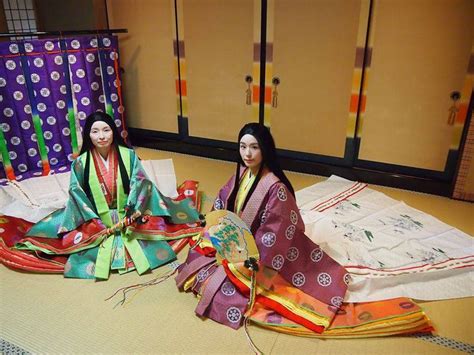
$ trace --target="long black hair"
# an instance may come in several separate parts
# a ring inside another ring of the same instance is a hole
[[[84,190],[89,199],[95,204],[91,192],[89,182],[90,155],[90,151],[94,148],[94,146],[90,137],[91,128],[94,123],[99,121],[104,122],[110,127],[113,133],[113,140],[112,144],[117,151],[119,169],[125,194],[128,194],[130,190],[130,179],[128,175],[124,164],[118,149],[119,146],[128,147],[122,137],[119,133],[112,117],[106,113],[99,111],[97,111],[87,116],[83,131],[83,142],[80,154],[86,153],[86,161],[84,169]]]
[[[80,154],[82,154],[91,150],[95,147],[94,146],[90,137],[91,128],[94,123],[100,121],[104,122],[109,125],[112,130],[113,134],[113,143],[117,148],[119,145],[127,147],[127,145],[119,133],[112,117],[106,113],[99,111],[97,111],[92,113],[86,118],[86,122],[83,129],[83,142]]]
[[[246,123],[240,131],[238,137],[238,143],[240,146],[240,141],[244,135],[248,134],[252,136],[257,140],[262,156],[262,162],[256,176],[255,181],[247,195],[242,207],[243,210],[256,187],[261,177],[264,167],[271,171],[274,175],[278,177],[291,193],[294,197],[294,189],[290,182],[284,173],[280,166],[277,154],[274,140],[269,130],[265,125],[258,123]],[[239,189],[240,181],[240,167],[245,165],[240,154],[240,148],[237,155],[237,165],[234,188],[229,196],[227,206],[229,210],[234,211],[235,200]]]

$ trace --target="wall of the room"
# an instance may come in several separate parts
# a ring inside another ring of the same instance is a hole
[[[453,197],[462,200],[474,201],[474,125],[472,111],[471,116],[468,129],[467,129],[465,141],[459,166],[453,193]]]
[[[326,1],[280,0],[229,0],[225,2],[213,0],[107,0],[110,28],[127,28],[129,33],[120,37],[125,102],[128,124],[144,137],[151,132],[159,138],[171,139],[192,152],[196,146],[227,148],[244,122],[261,120],[270,126],[284,157],[301,162],[302,170],[314,164],[314,172],[326,163],[323,174],[334,172],[333,166],[351,169],[348,177],[358,178],[361,171],[385,172],[392,180],[415,175],[421,184],[428,179],[435,181],[433,193],[441,183],[444,195],[451,190],[473,85],[474,2],[467,0],[421,0],[406,2],[383,0]],[[454,107],[457,112],[452,123],[448,123],[449,110],[454,109],[450,95],[455,90],[462,94]],[[267,45],[260,46],[263,31]],[[245,82],[246,75],[253,77],[250,85]],[[262,2],[266,12],[262,18]],[[275,85],[275,77],[281,81]]]
[[[5,14],[3,4],[3,2],[0,2],[0,32],[8,32],[8,29]]]
[[[37,0],[35,3],[35,8],[38,24],[38,29],[42,31],[54,31],[61,30],[65,31],[78,30],[107,29],[107,19],[104,0]]]

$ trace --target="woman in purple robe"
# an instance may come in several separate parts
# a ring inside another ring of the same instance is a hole
[[[180,271],[176,281],[181,290],[192,291],[200,298],[196,311],[199,316],[206,317],[236,329],[241,326],[244,318],[252,315],[251,305],[255,301],[259,308],[270,309],[273,318],[280,315],[302,325],[315,332],[320,333],[328,326],[343,301],[349,277],[345,269],[326,254],[304,234],[304,224],[296,204],[293,187],[279,165],[274,141],[268,128],[259,123],[249,123],[242,128],[238,136],[239,152],[236,173],[220,190],[214,204],[214,209],[225,209],[236,213],[247,225],[254,236],[260,257],[258,261],[256,276],[256,285],[251,286],[249,272],[243,265],[232,265],[225,262],[221,265],[216,263],[215,250],[209,242],[202,238],[196,241]],[[253,287],[256,292],[255,298],[250,296]]]

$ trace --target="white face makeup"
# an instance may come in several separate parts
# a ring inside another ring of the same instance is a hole
[[[247,134],[242,137],[240,141],[239,146],[240,155],[245,165],[252,170],[252,174],[257,174],[258,171],[262,162],[262,153],[257,140],[255,137],[249,134]]]
[[[101,121],[97,121],[93,123],[93,124],[89,135],[93,144],[98,150],[101,154],[103,153],[107,153],[113,141],[113,132],[110,126],[105,122]]]

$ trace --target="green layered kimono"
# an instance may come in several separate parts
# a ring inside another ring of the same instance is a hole
[[[50,256],[65,255],[69,256],[64,268],[65,277],[108,279],[110,270],[115,269],[122,273],[135,269],[140,274],[174,260],[176,256],[167,240],[183,238],[199,232],[199,214],[195,207],[196,202],[186,198],[173,200],[162,195],[148,178],[134,151],[120,146],[117,152],[109,153],[109,158],[119,154],[130,181],[128,195],[125,191],[118,165],[112,166],[114,178],[107,181],[98,172],[98,164],[92,152],[84,153],[72,163],[68,202],[65,208],[56,212],[34,225],[28,232],[25,238],[15,245],[17,249],[28,250]],[[147,222],[138,226],[134,224],[108,235],[103,231],[121,221],[128,215],[138,211],[147,218]],[[86,194],[84,180],[89,175],[90,194]],[[88,164],[88,175],[84,170]],[[86,164],[88,153],[90,161]],[[115,196],[109,196],[112,190]]]

